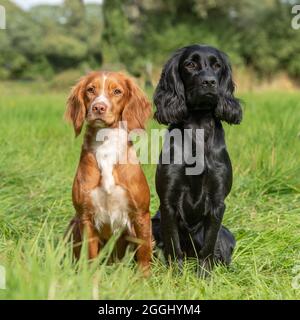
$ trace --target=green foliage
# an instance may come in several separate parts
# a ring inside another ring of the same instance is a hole
[[[263,76],[271,76],[282,70],[295,77],[299,77],[299,61],[297,57],[300,52],[300,32],[291,29],[291,5],[287,2],[283,2],[275,0],[266,0],[258,2],[247,0],[228,0],[224,1],[204,0],[199,1],[191,0],[162,1],[158,0],[148,1],[144,0],[136,1],[116,1],[104,1],[104,12],[106,16],[106,36],[110,44],[118,54],[118,58],[134,73],[144,72],[148,63],[161,64],[166,60],[170,53],[180,47],[194,43],[204,43],[219,47],[228,53],[234,65],[246,65],[251,67]]]
[[[30,79],[43,78],[48,79],[53,77],[55,73],[72,68],[77,68],[85,64],[87,69],[98,68],[102,63],[101,36],[103,30],[103,26],[101,6],[95,5],[90,5],[84,6],[82,1],[73,1],[65,1],[64,6],[59,6],[41,5],[33,8],[26,13],[9,1],[4,1],[3,5],[5,6],[7,14],[7,30],[0,30],[0,45],[1,49],[0,64],[0,78],[4,79],[9,78],[13,79],[17,78]]]
[[[85,69],[81,67],[80,68],[74,69],[69,69],[64,71],[57,74],[51,79],[50,84],[50,88],[61,91],[73,87],[77,80],[81,78],[86,69]]]
[[[75,38],[69,37],[62,34],[52,34],[43,41],[42,45],[48,59],[52,65],[57,66],[61,66],[65,68],[71,67],[79,63],[84,60],[87,55],[88,49],[86,43],[83,42]]]
[[[288,72],[292,76],[299,77],[299,61],[298,57],[300,52],[300,32],[291,28],[291,7],[287,3],[276,1],[266,1],[264,10],[259,12],[248,21],[251,26],[243,25],[244,31],[243,30],[244,37],[241,44],[241,53],[247,63],[254,67],[261,75],[271,75],[281,70]]]
[[[246,107],[244,120],[240,126],[225,126],[226,138],[234,170],[233,189],[225,203],[227,207],[224,224],[230,228],[237,238],[237,245],[230,268],[217,267],[210,278],[204,281],[195,276],[192,261],[186,265],[182,276],[164,266],[161,260],[155,258],[151,277],[146,280],[141,279],[130,254],[120,263],[108,265],[106,260],[110,245],[103,250],[98,260],[90,265],[84,255],[77,268],[72,263],[70,246],[63,241],[63,235],[74,212],[71,197],[72,182],[79,159],[82,136],[75,140],[72,127],[64,122],[62,117],[68,92],[61,93],[44,91],[39,82],[32,88],[23,83],[2,83],[0,89],[0,249],[0,265],[5,265],[7,272],[7,290],[0,290],[0,299],[197,299],[300,299],[300,291],[292,288],[293,268],[300,264],[300,244],[299,239],[300,217],[299,201],[300,181],[299,160],[300,154],[299,133],[300,93],[288,94],[282,92],[263,94],[247,94],[241,97],[245,101]],[[154,183],[155,165],[143,165],[151,191],[151,214],[155,213],[159,205]],[[157,127],[157,123],[151,122],[149,127]],[[72,74],[70,78],[76,79],[78,75]]]
[[[262,77],[270,77],[282,71],[295,78],[300,78],[300,32],[291,28],[291,2],[276,0],[253,1],[249,0],[227,0],[223,1],[207,0],[124,0],[104,0],[102,5],[85,5],[82,0],[65,0],[62,6],[40,5],[25,12],[7,0],[3,2],[7,10],[7,30],[0,32],[1,55],[0,60],[0,78],[28,78],[43,77],[47,79],[56,73],[85,65],[87,70],[99,67],[102,63],[113,68],[121,66],[136,76],[152,77],[152,70],[159,69],[173,51],[180,47],[194,43],[203,43],[215,46],[228,53],[234,65],[249,67]]]

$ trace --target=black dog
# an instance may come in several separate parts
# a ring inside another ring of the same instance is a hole
[[[191,165],[186,163],[178,164],[172,163],[174,159],[174,142],[170,141],[171,164],[162,164],[162,153],[156,172],[156,188],[160,201],[160,211],[152,218],[153,233],[157,246],[162,248],[167,261],[174,258],[181,268],[184,256],[199,258],[201,269],[210,270],[216,261],[229,265],[235,244],[235,240],[233,234],[221,224],[225,209],[224,200],[231,190],[232,182],[232,169],[230,159],[226,149],[225,139],[221,121],[225,121],[230,124],[239,124],[242,119],[242,111],[238,100],[233,96],[234,88],[231,69],[227,56],[220,51],[212,47],[201,45],[192,45],[178,50],[165,65],[158,85],[154,95],[154,102],[157,108],[155,117],[159,123],[170,125],[168,131],[176,130],[193,129],[191,138],[193,145],[192,152],[194,152],[197,141],[194,133],[195,129],[204,129],[204,170],[196,175],[187,175],[185,169]]]

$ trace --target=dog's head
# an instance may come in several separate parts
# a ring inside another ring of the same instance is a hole
[[[73,123],[76,136],[80,134],[85,120],[92,127],[117,127],[119,121],[126,121],[128,130],[144,128],[146,122],[151,114],[151,105],[147,98],[141,90],[130,77],[122,73],[116,72],[93,72],[79,80],[79,81],[72,90],[67,102],[67,109],[65,114],[65,118]]]
[[[223,120],[231,124],[239,124],[242,119],[242,110],[238,100],[234,96],[234,84],[232,78],[232,73],[230,64],[226,55],[217,49],[209,46],[199,45],[192,45],[178,50],[164,66],[159,83],[154,94],[154,102],[157,108],[155,113],[155,117],[160,123],[167,124],[180,122],[191,112],[198,110],[211,110],[219,120]]]

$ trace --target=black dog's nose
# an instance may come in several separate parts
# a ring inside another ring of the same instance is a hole
[[[208,77],[204,77],[201,83],[203,86],[212,87],[216,87],[217,82],[216,81],[215,77],[211,76],[206,76]]]

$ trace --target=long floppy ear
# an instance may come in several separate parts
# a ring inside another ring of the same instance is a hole
[[[187,113],[187,109],[185,99],[184,86],[180,77],[179,70],[179,61],[185,49],[186,48],[182,48],[175,52],[175,53],[165,65],[162,72],[159,82],[154,94],[154,103],[157,109],[154,115],[154,117],[158,122],[163,124],[178,123],[184,118]]]
[[[133,80],[125,75],[125,80],[128,90],[129,96],[129,100],[123,111],[122,116],[122,121],[126,121],[128,130],[130,131],[134,129],[145,129],[146,122],[150,117],[152,112],[152,108],[150,103],[146,96]]]
[[[234,91],[235,87],[232,78],[232,70],[228,58],[225,54],[221,52],[221,56],[223,61],[224,66],[222,72],[220,82],[220,87],[221,91],[218,104],[215,110],[216,117],[230,124],[239,124],[242,119],[242,109],[240,103],[238,99],[234,97]]]
[[[65,119],[73,123],[76,138],[79,134],[80,134],[82,129],[86,114],[86,110],[84,102],[84,85],[83,85],[85,80],[83,77],[72,89],[67,101],[67,108],[65,114]]]

